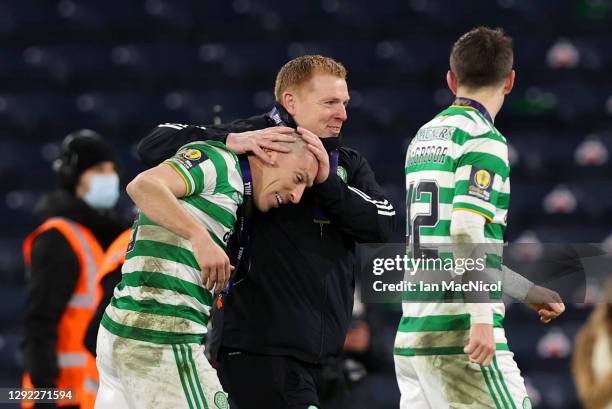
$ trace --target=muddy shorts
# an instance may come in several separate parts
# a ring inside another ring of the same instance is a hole
[[[151,343],[119,337],[100,326],[97,342],[97,365],[100,380],[94,409],[229,409],[227,395],[223,392],[215,370],[211,367],[204,354],[204,346],[197,344],[182,344],[168,345]]]
[[[480,409],[484,408],[501,409],[531,409],[531,403],[527,395],[523,379],[510,351],[498,351],[492,363],[487,368],[470,362],[467,355],[395,356],[396,375],[401,394],[400,409]]]

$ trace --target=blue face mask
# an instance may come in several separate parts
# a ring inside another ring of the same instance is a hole
[[[115,174],[104,174],[100,175],[93,175],[90,180],[90,187],[88,192],[84,195],[83,199],[90,207],[98,209],[108,209],[114,207],[119,198],[119,177]]]

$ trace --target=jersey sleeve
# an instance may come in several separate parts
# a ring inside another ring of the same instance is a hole
[[[509,176],[508,152],[507,145],[503,137],[491,133],[468,139],[459,151],[455,173],[455,192],[453,202],[453,210],[465,210],[474,212],[486,218],[488,222],[492,222],[499,204],[500,194]]]
[[[205,143],[201,142],[195,142],[186,145],[179,149],[177,153],[172,157],[163,162],[172,167],[180,176],[185,184],[185,192],[184,197],[202,193],[210,179],[217,175],[212,175],[211,162],[207,153],[209,150]]]

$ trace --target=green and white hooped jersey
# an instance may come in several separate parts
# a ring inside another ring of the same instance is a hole
[[[122,270],[122,279],[115,289],[113,298],[106,310],[101,325],[117,336],[161,344],[200,343],[205,335],[213,298],[211,292],[203,286],[199,265],[194,258],[191,242],[154,223],[144,213],[140,212],[133,228],[133,234]],[[178,200],[185,210],[206,228],[215,242],[224,248],[234,226],[238,207],[242,204],[244,186],[237,156],[220,142],[208,141],[191,143],[182,147],[175,156],[166,161],[185,181],[186,195]]]
[[[494,126],[477,109],[466,106],[450,106],[421,128],[408,146],[405,167],[407,198],[407,236],[410,249],[425,248],[429,245],[451,244],[450,227],[452,211],[461,209],[478,213],[486,218],[485,233],[485,244],[491,244],[485,260],[487,269],[501,270],[503,238],[510,194],[508,151],[506,140]],[[399,325],[395,345],[395,353],[399,355],[420,355],[461,354],[469,339],[470,316],[464,303],[433,302],[451,298],[463,298],[462,293],[447,292],[408,293],[404,295],[403,316]],[[503,329],[504,305],[500,302],[492,302],[494,334],[498,349],[508,349]],[[491,299],[496,300],[502,296],[491,294]],[[417,299],[422,302],[408,302]],[[418,274],[427,274],[419,270]]]

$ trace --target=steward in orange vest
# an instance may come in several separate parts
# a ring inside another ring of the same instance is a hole
[[[96,364],[96,354],[95,347],[99,325],[105,310],[113,295],[114,288],[121,280],[121,269],[125,260],[126,250],[132,236],[132,230],[128,229],[121,234],[110,246],[105,254],[98,272],[96,280],[98,292],[97,297],[97,310],[94,315],[89,324],[85,338],[84,343],[88,351],[85,372],[81,409],[93,409],[98,388],[99,380]]]
[[[27,299],[22,347],[25,369],[23,388],[73,388],[73,401],[57,402],[56,406],[64,408],[78,408],[80,403],[86,357],[83,339],[90,320],[94,313],[99,292],[96,285],[96,276],[106,248],[128,225],[111,213],[119,194],[117,160],[112,148],[93,131],[83,130],[70,135],[64,140],[60,157],[52,164],[61,188],[44,196],[35,208],[35,216],[42,222],[25,240],[23,248],[27,274]],[[31,402],[23,402],[22,408],[39,407]],[[46,404],[41,408],[49,408],[54,406]]]

